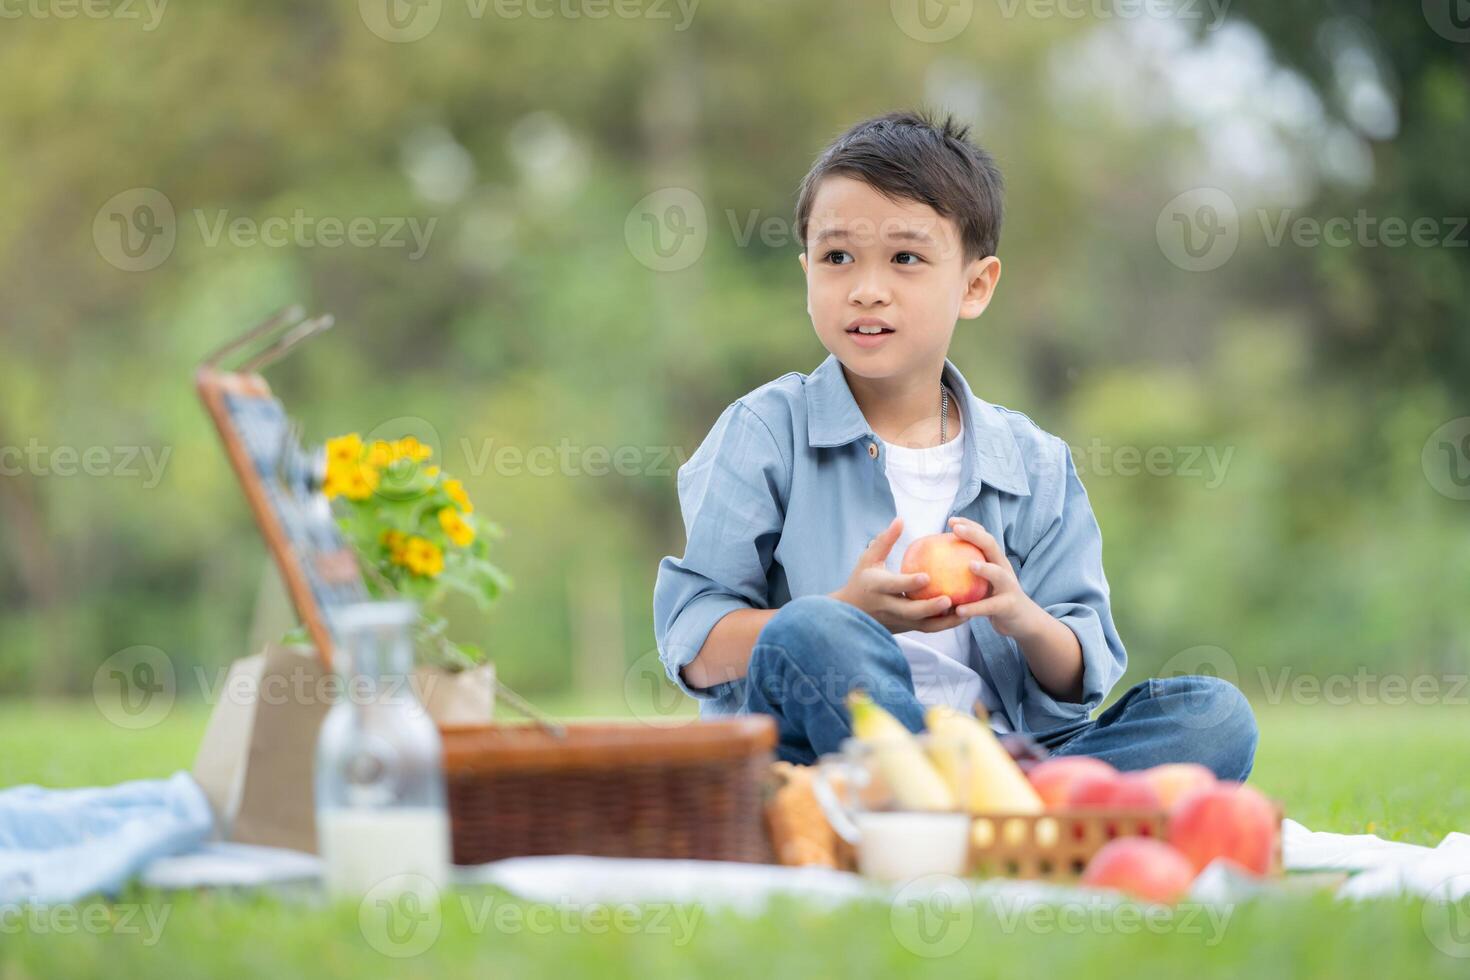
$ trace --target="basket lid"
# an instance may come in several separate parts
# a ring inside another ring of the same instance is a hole
[[[534,723],[441,726],[446,771],[451,773],[514,769],[552,769],[733,760],[773,751],[778,737],[774,719],[767,715],[753,714],[732,718],[669,724],[651,724],[637,721],[566,723],[566,737],[558,739]]]

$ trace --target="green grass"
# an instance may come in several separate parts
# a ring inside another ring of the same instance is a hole
[[[838,976],[1163,975],[1218,976],[1465,976],[1470,969],[1462,902],[1460,930],[1453,933],[1441,908],[1409,900],[1348,905],[1321,893],[1274,894],[1235,906],[1224,921],[1200,917],[1152,928],[1126,913],[1099,916],[1080,907],[1016,918],[986,902],[953,912],[936,946],[918,940],[909,908],[862,902],[833,911],[782,900],[755,917],[697,906],[626,912],[622,928],[516,900],[492,889],[457,892],[444,906],[437,937],[424,953],[390,964],[380,950],[381,936],[360,924],[357,905],[323,906],[310,892],[277,896],[238,893],[126,894],[120,902],[84,904],[76,914],[113,917],[109,926],[63,931],[64,920],[40,923],[0,917],[0,979],[95,974],[358,976],[390,967],[411,976],[562,977],[580,975],[708,974]],[[1433,844],[1449,831],[1470,829],[1470,790],[1461,777],[1470,769],[1470,717],[1461,708],[1259,708],[1262,736],[1253,782],[1284,803],[1287,813],[1314,829],[1376,833],[1389,838]],[[199,707],[180,702],[159,725],[140,731],[119,731],[87,703],[11,703],[0,705],[0,784],[90,785],[165,774],[189,765],[207,714]],[[620,706],[546,700],[545,706],[562,715],[618,713]],[[135,904],[165,918],[155,943],[141,913],[123,923]]]

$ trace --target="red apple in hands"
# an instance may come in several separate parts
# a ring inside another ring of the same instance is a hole
[[[1120,837],[1105,844],[1090,860],[1081,880],[1082,885],[1116,889],[1145,901],[1173,903],[1187,894],[1196,872],[1188,859],[1172,846],[1147,837]]]
[[[1278,827],[1274,806],[1253,787],[1233,782],[1220,782],[1213,786],[1193,792],[1179,801],[1168,819],[1168,840],[1190,860],[1197,872],[1217,858],[1224,858],[1257,875],[1264,875],[1270,872]]]
[[[903,557],[900,570],[903,574],[926,573],[929,577],[928,584],[918,590],[905,593],[909,599],[923,600],[948,595],[954,607],[978,601],[990,595],[992,587],[989,581],[971,570],[970,562],[987,560],[980,548],[950,532],[919,537],[909,545]]]
[[[1085,777],[1118,777],[1117,770],[1103,760],[1086,756],[1060,756],[1044,760],[1033,767],[1028,774],[1029,780],[1048,811],[1066,807],[1074,784]]]
[[[1170,811],[1178,801],[1193,791],[1213,786],[1216,780],[1213,772],[1205,766],[1195,763],[1175,763],[1157,765],[1143,771],[1157,793],[1163,808]]]

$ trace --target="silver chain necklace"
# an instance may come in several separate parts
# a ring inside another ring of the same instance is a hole
[[[947,442],[947,417],[949,402],[949,395],[946,387],[941,381],[941,445]]]

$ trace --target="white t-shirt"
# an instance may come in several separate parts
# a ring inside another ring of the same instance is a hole
[[[947,522],[958,489],[963,455],[963,420],[951,398],[950,439],[941,445],[923,448],[902,447],[881,439],[886,459],[886,472],[903,530],[884,563],[890,571],[899,572],[907,546],[920,537],[948,531]],[[1002,732],[1010,730],[998,700],[977,673],[968,666],[972,657],[978,657],[970,625],[966,623],[941,632],[907,631],[894,636],[909,663],[918,699],[924,705],[943,704],[968,713],[977,699],[983,701],[990,713],[991,728]]]

